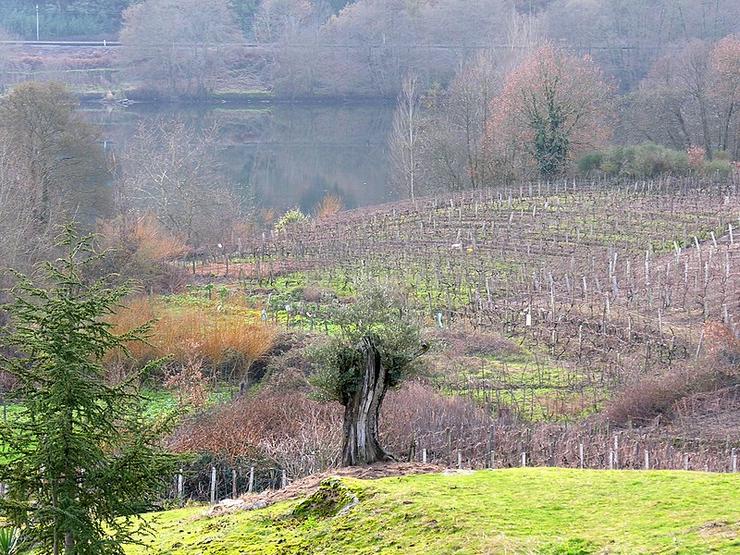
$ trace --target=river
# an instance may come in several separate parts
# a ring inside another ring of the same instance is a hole
[[[101,127],[105,147],[121,153],[141,122],[149,120],[181,119],[196,131],[216,126],[218,139],[217,153],[222,170],[242,194],[249,196],[257,206],[282,211],[296,206],[309,213],[323,197],[330,194],[341,198],[346,209],[393,200],[395,196],[388,186],[388,157],[386,143],[391,124],[393,107],[384,103],[310,104],[271,103],[243,105],[226,104],[211,106],[140,104],[124,107],[93,103],[82,107],[88,120]]]

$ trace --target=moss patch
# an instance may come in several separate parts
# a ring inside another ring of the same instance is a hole
[[[318,490],[311,496],[296,505],[291,514],[295,518],[305,520],[311,518],[326,518],[335,516],[346,511],[359,502],[357,497],[339,478],[327,478],[321,482]]]

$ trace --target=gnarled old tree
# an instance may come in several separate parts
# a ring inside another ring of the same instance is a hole
[[[418,358],[428,350],[428,346],[421,342],[419,328],[405,305],[393,291],[374,285],[361,295],[353,305],[339,310],[336,318],[341,331],[325,345],[314,350],[313,357],[319,368],[313,380],[326,399],[339,401],[344,407],[342,463],[345,467],[394,460],[393,456],[385,451],[379,442],[379,416],[382,403],[388,389],[397,385],[416,371]]]

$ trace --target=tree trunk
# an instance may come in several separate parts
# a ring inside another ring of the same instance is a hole
[[[75,551],[75,544],[74,537],[72,532],[68,531],[69,532],[65,532],[65,536],[64,543],[65,547],[64,554],[73,554]]]
[[[371,464],[375,462],[394,460],[392,456],[386,453],[380,445],[378,438],[378,424],[380,407],[388,387],[387,372],[382,363],[380,354],[370,338],[364,338],[359,349],[362,353],[365,364],[361,385],[352,396],[344,400],[345,409],[343,430],[344,437],[342,462],[343,466],[353,466]]]

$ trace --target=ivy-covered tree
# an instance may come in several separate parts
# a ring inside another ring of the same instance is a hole
[[[78,239],[69,228],[58,245],[68,253],[56,262],[44,264],[43,287],[21,274],[15,276],[16,285],[7,293],[10,300],[3,308],[11,316],[7,325],[0,330],[0,368],[15,377],[18,385],[9,395],[20,409],[0,427],[0,481],[7,485],[7,495],[0,500],[0,512],[7,521],[22,530],[25,541],[38,553],[69,554],[123,554],[123,545],[132,541],[147,525],[135,515],[151,506],[173,472],[173,459],[157,445],[166,423],[145,418],[135,384],[140,380],[138,374],[121,383],[111,384],[106,378],[103,361],[106,354],[146,337],[148,325],[117,336],[105,319],[118,309],[129,288],[109,288],[106,278],[90,282],[85,277],[85,268],[96,260],[90,237]]]
[[[487,137],[494,158],[508,161],[521,174],[532,168],[545,179],[563,175],[577,155],[605,144],[611,133],[611,109],[613,86],[589,57],[574,57],[547,44],[529,55],[507,77],[502,92],[492,103],[493,116],[488,124]]]
[[[344,407],[342,463],[345,467],[394,460],[381,446],[378,438],[379,414],[387,390],[399,384],[417,370],[415,362],[429,347],[421,341],[419,327],[401,300],[388,288],[373,284],[357,298],[355,303],[339,309],[335,317],[339,327],[338,332],[324,345],[314,350],[312,354],[318,368],[313,380],[325,399],[339,401]]]

